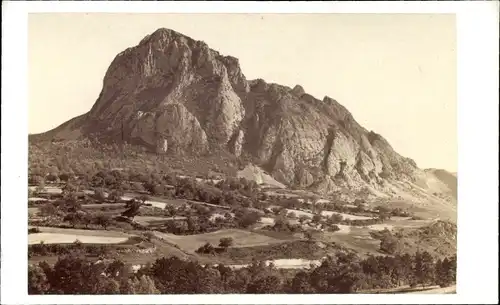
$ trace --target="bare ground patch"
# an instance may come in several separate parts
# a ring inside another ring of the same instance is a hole
[[[82,243],[93,244],[117,244],[126,242],[129,239],[126,237],[119,237],[101,236],[81,235],[73,234],[51,233],[36,233],[28,235],[28,244],[37,244],[42,242],[45,244],[52,244],[56,243],[59,244],[72,243],[78,240]]]

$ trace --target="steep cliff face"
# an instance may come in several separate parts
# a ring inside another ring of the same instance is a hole
[[[66,123],[46,134],[53,138],[80,137],[92,136],[107,140],[123,140],[143,145],[159,153],[213,153],[220,149],[227,150],[237,156],[244,155],[268,171],[278,180],[286,184],[307,187],[323,192],[333,191],[340,187],[359,188],[366,186],[383,189],[385,180],[394,178],[412,180],[418,170],[414,162],[397,154],[383,137],[360,126],[343,106],[329,96],[319,100],[310,95],[299,85],[292,88],[275,84],[268,84],[262,79],[247,81],[236,58],[222,55],[211,49],[205,44],[168,29],[160,29],[145,38],[137,45],[118,54],[111,64],[104,78],[102,91],[91,110],[70,124]]]

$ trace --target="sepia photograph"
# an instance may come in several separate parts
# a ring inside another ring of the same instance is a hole
[[[29,119],[28,220],[28,293],[43,294],[336,293],[455,293],[457,189],[455,20],[453,15],[255,15],[249,14],[169,15],[31,14],[29,18]],[[79,78],[79,88],[103,80],[100,92],[85,92],[73,87],[73,75]],[[97,67],[113,49],[116,54],[102,75]],[[336,95],[337,91],[357,110],[352,112]],[[305,84],[289,83],[297,78],[314,87],[313,94]],[[113,30],[130,23],[132,31]],[[102,24],[108,27],[100,33],[92,30]],[[137,41],[121,50],[122,41]],[[87,109],[73,118],[76,108]],[[419,148],[433,145],[433,151]],[[208,36],[202,25],[210,26]],[[101,39],[99,46],[89,43]],[[76,55],[84,54],[95,62]]]
[[[26,253],[16,253],[26,259],[26,290],[28,295],[235,295],[428,294],[457,294],[457,234],[464,229],[458,212],[459,174],[457,16],[452,13],[179,13],[83,12],[34,12],[27,14],[27,174],[24,178],[27,195],[27,233]]]

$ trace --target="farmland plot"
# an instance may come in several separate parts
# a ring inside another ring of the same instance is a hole
[[[45,244],[63,244],[72,243],[77,240],[82,243],[97,244],[116,244],[125,242],[129,239],[126,237],[119,237],[99,236],[81,235],[73,234],[51,233],[37,233],[35,234],[29,234],[28,239],[28,244],[38,244],[42,242]]]
[[[215,246],[219,245],[220,238],[231,237],[234,242],[233,247],[249,247],[284,242],[278,239],[252,232],[236,229],[228,229],[226,230],[221,230],[209,233],[192,235],[177,235],[158,232],[154,232],[156,236],[169,242],[177,245],[184,250],[192,252],[196,250],[208,242]]]

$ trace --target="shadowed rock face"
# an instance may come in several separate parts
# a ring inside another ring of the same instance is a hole
[[[384,180],[394,178],[411,180],[417,168],[415,162],[396,153],[382,136],[366,130],[357,123],[347,109],[328,96],[320,100],[310,95],[299,85],[292,88],[276,84],[270,84],[260,79],[248,81],[242,72],[236,58],[222,55],[211,49],[203,42],[194,40],[170,29],[159,29],[142,40],[137,46],[129,48],[117,55],[111,64],[104,78],[102,90],[91,111],[46,133],[44,137],[55,138],[96,137],[102,140],[118,141],[122,139],[145,146],[149,149],[161,153],[184,154],[211,153],[223,148],[238,156],[245,155],[264,168],[280,181],[289,184],[294,184],[324,192],[334,191],[341,186],[358,189],[368,185],[383,190]]]

